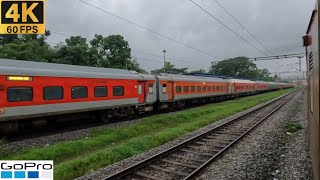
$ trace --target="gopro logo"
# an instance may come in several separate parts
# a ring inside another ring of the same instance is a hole
[[[13,161],[10,160],[6,161],[0,161],[0,180],[21,180],[28,179],[47,180],[53,180],[53,161],[32,161],[28,160],[24,161]]]

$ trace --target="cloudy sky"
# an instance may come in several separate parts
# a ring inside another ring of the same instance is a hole
[[[187,67],[192,70],[199,69],[208,69],[212,61],[217,61],[238,56],[257,57],[271,54],[254,39],[213,0],[193,0],[235,32],[262,51],[260,52],[242,40],[203,11],[189,0],[82,0],[88,3],[115,14],[142,26],[192,47],[190,48],[176,42],[167,39],[115,17],[78,0],[47,0],[47,6],[46,17],[47,29],[56,32],[73,35],[80,35],[90,40],[96,34],[107,35],[118,34],[123,35],[132,49],[133,56],[137,58],[142,67],[148,70],[163,67],[162,49],[166,49],[168,60],[179,67]],[[305,33],[316,0],[218,0],[218,2],[234,16],[274,55],[305,52],[302,46],[302,37]],[[256,62],[260,68],[266,68],[271,72],[295,71],[292,67],[297,67],[298,58],[273,61]],[[66,37],[55,33],[47,40],[53,43],[63,42]],[[306,63],[303,61],[304,68]]]

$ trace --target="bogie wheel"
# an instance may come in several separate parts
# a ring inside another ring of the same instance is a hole
[[[99,117],[99,119],[101,122],[108,123],[111,121],[111,115],[109,111],[101,111]]]
[[[130,106],[127,110],[127,120],[131,120],[135,118],[134,117],[135,113],[134,108],[130,108]]]
[[[10,122],[0,123],[0,136],[14,133],[18,133],[19,131],[19,126],[17,121],[12,121],[14,122]]]

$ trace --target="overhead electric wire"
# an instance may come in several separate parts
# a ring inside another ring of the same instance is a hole
[[[219,0],[215,0],[218,5],[227,13],[241,26],[244,30],[258,42],[262,47],[272,55],[274,55],[271,51],[262,44],[261,41],[260,41],[246,28],[240,23],[238,19],[234,16],[223,6],[217,1]]]
[[[81,2],[87,5],[99,10],[112,16],[127,22],[138,27],[148,31],[159,36],[167,39],[174,42],[182,45],[189,48],[199,52],[208,56],[212,58],[217,58],[215,57],[214,57],[208,53],[199,49],[193,47],[189,45],[172,38],[166,35],[164,35],[151,29],[141,25],[132,21],[115,14],[99,7],[89,3],[82,0],[78,0]]]
[[[54,31],[50,30],[51,33],[60,35],[68,37],[69,37],[73,36],[71,35],[64,33]]]
[[[254,48],[258,51],[265,56],[267,56],[267,54],[266,54],[258,48],[251,43],[245,39],[243,37],[233,30],[228,26],[221,21],[205,9],[201,6],[192,0],[188,0],[191,2],[207,14],[217,21],[226,28],[237,36],[248,44]]]
[[[141,60],[149,61],[158,62],[163,64],[163,61],[158,60],[154,60],[150,59],[142,58],[134,56],[132,56],[133,58]]]
[[[164,62],[163,61],[150,59],[144,58],[133,56],[132,57],[139,60],[150,61],[157,62],[163,64]],[[179,64],[183,66],[185,67],[183,68],[188,68],[189,69],[194,67],[194,65],[192,66],[185,66],[185,64],[176,63]],[[204,67],[202,66],[197,66],[200,67]]]
[[[208,53],[206,52],[193,47],[189,45],[183,43],[179,41],[167,36],[152,30],[148,28],[138,24],[134,22],[119,16],[106,10],[92,4],[86,2],[82,0],[78,0],[81,2],[87,5],[97,9],[103,12],[120,19],[134,25],[138,27],[146,30],[157,35],[162,37],[180,44],[206,55],[210,57],[213,57]],[[244,41],[251,46],[257,50],[262,54],[266,56],[268,56],[258,48],[245,39],[240,35],[230,28],[217,18],[215,17],[210,13],[198,4],[193,1],[194,0],[188,0],[197,6],[225,27],[230,31],[239,37],[240,37],[240,39]],[[219,5],[220,6],[231,16],[258,42],[266,49],[267,49],[269,53],[273,53],[269,50],[256,38],[229,12],[217,1],[216,1]],[[71,37],[70,36],[72,35],[68,35],[63,33],[51,31],[51,32],[65,36]],[[148,54],[156,57],[160,57],[160,55],[156,55],[149,53]],[[148,53],[143,53],[146,54]]]
[[[200,64],[189,61],[184,60],[175,58],[173,57],[168,56],[167,58],[170,60],[176,61],[180,61],[195,64],[193,65],[198,65],[203,67],[207,67],[209,65]],[[148,53],[141,51],[136,50],[132,50],[132,51],[143,54],[153,56],[159,58],[163,58],[163,54],[162,56],[157,54]]]
[[[265,56],[266,56],[268,55],[263,52],[258,48],[248,41],[241,36],[225,24],[217,18],[214,16],[201,6],[192,0],[188,0],[191,2],[199,8],[210,16],[217,21],[222,25],[228,29],[230,31],[239,37],[248,44],[257,50],[262,54]],[[282,65],[286,65],[282,63],[280,64],[276,61],[274,60],[272,60],[276,63],[280,65]],[[295,67],[289,66],[290,67],[297,69]],[[287,64],[286,66],[288,66]]]
[[[166,57],[169,59],[173,61],[179,62],[177,61],[182,61],[186,62],[191,63],[194,65],[197,65],[199,67],[207,67],[207,65],[194,63],[194,62],[182,60],[179,60],[175,58],[170,57]],[[134,52],[135,52],[148,55],[160,58],[163,58],[163,56],[155,54],[144,52],[136,50],[131,50]],[[70,37],[73,36],[65,33],[63,33],[54,31],[50,31],[51,33],[60,35],[63,36]],[[139,59],[143,59],[141,58],[136,58]],[[161,62],[163,63],[163,61],[158,61]],[[88,39],[87,41],[89,41]],[[57,44],[56,42],[55,44]],[[156,61],[155,59],[154,61]]]

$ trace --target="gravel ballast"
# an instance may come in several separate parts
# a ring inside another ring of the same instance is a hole
[[[305,90],[297,95],[276,113],[261,124],[240,142],[229,150],[225,155],[206,169],[199,179],[233,179],[275,179],[312,179],[312,173],[309,155],[309,137],[307,116],[306,95]],[[289,133],[287,127],[288,123],[300,124],[304,128],[295,132]]]
[[[112,165],[93,172],[92,173],[85,176],[80,177],[77,179],[102,179],[109,176],[114,173],[130,166],[138,162],[150,157],[178,144],[184,141],[202,133],[217,126],[230,120],[234,118],[238,117],[247,112],[257,108],[264,105],[265,103],[262,104],[257,106],[237,114],[233,116],[231,116],[225,119],[195,131],[168,143],[153,149],[145,153],[137,155],[137,156],[121,161]],[[289,104],[292,104],[292,101],[295,101],[296,97],[293,100],[289,101]],[[213,179],[208,176],[207,177],[209,179]],[[284,105],[287,106],[289,105]]]

